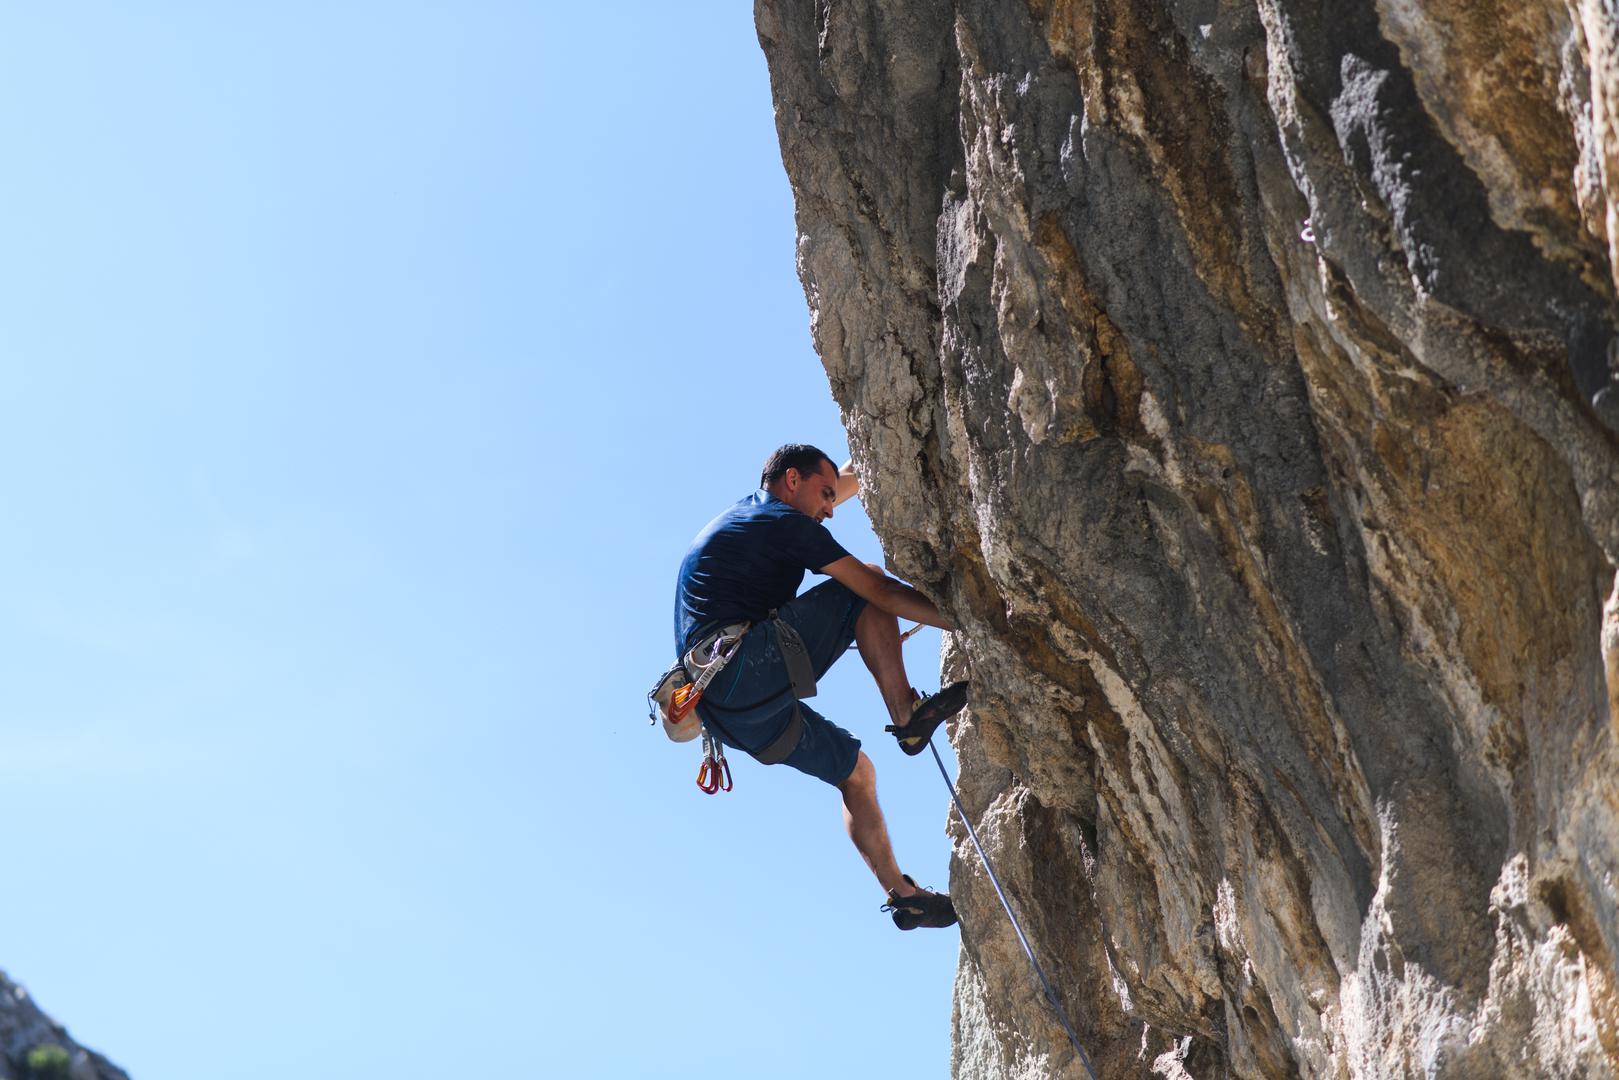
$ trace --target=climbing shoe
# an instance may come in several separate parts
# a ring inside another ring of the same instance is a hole
[[[894,734],[902,751],[911,756],[920,754],[927,746],[933,734],[941,724],[961,711],[967,705],[969,686],[968,681],[961,681],[944,688],[934,695],[923,697],[914,707],[909,721],[903,726],[887,725],[884,730]]]
[[[918,891],[912,895],[903,897],[891,890],[881,911],[891,912],[894,923],[899,929],[907,931],[920,927],[944,928],[957,923],[957,915],[949,896],[920,889],[909,875],[902,875],[905,881]]]

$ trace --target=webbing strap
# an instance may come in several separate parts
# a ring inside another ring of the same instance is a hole
[[[1091,1080],[1099,1080],[1091,1060],[1082,1046],[1058,999],[1052,986],[1038,961],[977,836],[972,824],[949,776],[938,750],[930,737],[928,745],[934,757],[958,813],[966,828],[974,846],[1021,945],[1044,989],[1045,994],[1069,1040]]]
[[[772,765],[784,762],[798,746],[803,730],[803,716],[795,700],[788,724],[769,745],[751,755],[762,764]]]
[[[804,642],[794,627],[778,616],[776,611],[771,611],[769,616],[777,637],[778,647],[783,658],[795,700],[815,696],[817,692],[817,683],[812,659]]]
[[[789,721],[781,733],[766,746],[751,755],[762,764],[771,765],[782,763],[796,750],[803,733],[803,717],[798,703],[799,699],[816,695],[817,689],[813,661],[801,637],[793,626],[780,618],[776,611],[770,611],[769,618],[777,639],[778,647],[784,661],[794,699]]]

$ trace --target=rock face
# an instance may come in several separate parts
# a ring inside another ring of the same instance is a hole
[[[38,1008],[27,991],[0,972],[0,1080],[128,1080],[127,1074],[100,1055],[77,1044],[63,1028]],[[59,1048],[60,1053],[40,1055],[39,1050],[52,1047]]]
[[[1608,1077],[1619,1074],[1619,592],[1619,387],[1615,383],[1619,233],[1619,28],[1612,5],[1585,0],[756,0],[785,164],[796,196],[799,264],[815,336],[862,475],[865,502],[894,569],[937,598],[961,625],[946,661],[975,680],[975,705],[954,731],[968,808],[1103,1077]],[[1083,1075],[954,821],[963,947],[955,996],[955,1075],[965,1079]]]

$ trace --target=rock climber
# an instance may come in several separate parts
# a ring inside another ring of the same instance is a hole
[[[696,706],[710,735],[767,763],[783,763],[836,787],[842,795],[844,823],[855,846],[888,895],[884,908],[902,930],[953,925],[957,916],[948,895],[919,887],[897,865],[877,797],[875,770],[857,738],[799,700],[854,641],[876,683],[893,724],[888,726],[906,755],[920,754],[939,725],[966,705],[968,684],[960,681],[928,698],[911,688],[903,663],[900,617],[948,630],[955,627],[922,593],[847,553],[823,524],[840,504],[857,493],[859,483],[850,462],[840,469],[821,450],[791,443],[773,453],[763,468],[759,489],[720,514],[696,536],[680,567],[674,620],[677,656],[709,643],[728,625],[752,624]],[[806,570],[831,578],[796,596]]]

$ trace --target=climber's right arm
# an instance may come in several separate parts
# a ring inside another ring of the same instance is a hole
[[[851,555],[843,557],[825,566],[822,570],[874,606],[889,614],[946,630],[955,630],[955,625],[941,613],[936,605],[916,589],[897,580]]]

